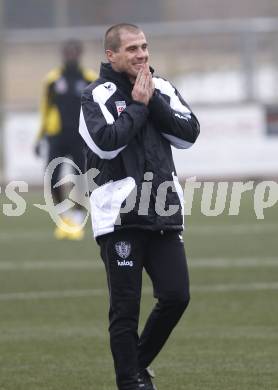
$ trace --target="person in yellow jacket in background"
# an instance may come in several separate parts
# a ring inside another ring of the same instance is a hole
[[[80,99],[84,88],[97,78],[97,74],[91,70],[87,69],[80,65],[80,61],[83,50],[81,42],[77,40],[71,39],[64,43],[62,49],[62,66],[52,70],[47,74],[44,84],[40,110],[41,116],[41,124],[35,147],[35,152],[38,156],[41,150],[42,140],[46,140],[48,153],[47,165],[56,157],[69,157],[80,169],[84,174],[85,164],[83,141],[78,131],[79,126],[80,106],[81,106]],[[69,239],[78,240],[83,238],[84,232],[81,227],[84,217],[84,210],[82,206],[76,204],[76,207],[63,217],[63,221],[70,226],[78,227],[71,232],[58,226],[55,229],[54,234],[57,239]],[[59,205],[63,200],[63,186],[54,186],[61,178],[62,166],[60,163],[54,171],[51,180],[51,191],[54,203]],[[80,191],[85,190],[80,188]]]

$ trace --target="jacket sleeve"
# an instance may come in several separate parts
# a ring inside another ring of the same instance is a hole
[[[37,139],[39,140],[45,136],[46,132],[46,126],[48,114],[50,106],[49,84],[49,83],[45,81],[43,85],[43,91],[40,103],[40,111],[39,109],[40,115],[40,126],[39,131],[37,135]]]
[[[59,130],[61,126],[60,119],[60,115],[57,109],[53,103],[53,97],[51,93],[51,85],[57,80],[58,80],[61,74],[61,68],[55,68],[47,74],[43,82],[43,88],[42,95],[40,103],[40,126],[39,131],[37,135],[37,139],[39,140],[47,134],[52,134],[52,135],[56,134]]]
[[[98,77],[97,73],[92,70],[87,68],[83,68],[82,71],[83,77],[84,79],[88,84],[94,82]]]
[[[199,122],[179,93],[171,84],[171,83],[161,78],[153,78],[155,85],[155,92],[149,104],[150,114],[153,121],[161,133],[174,147],[182,149],[191,147],[198,137],[200,130]]]
[[[98,85],[94,89],[87,88],[83,94],[81,100],[81,108],[79,130],[80,135],[82,136],[88,147],[102,159],[114,159],[128,144],[146,123],[149,111],[147,107],[143,104],[138,102],[134,102],[125,109],[116,120],[110,111],[106,103],[113,95],[116,89],[115,84],[107,83]]]

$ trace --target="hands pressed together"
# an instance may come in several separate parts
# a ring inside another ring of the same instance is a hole
[[[149,69],[149,65],[146,63],[147,64],[143,64],[142,68],[138,72],[132,92],[132,96],[133,100],[143,103],[148,106],[149,101],[151,98],[153,94],[155,87],[154,89],[154,84],[152,79],[152,75]]]

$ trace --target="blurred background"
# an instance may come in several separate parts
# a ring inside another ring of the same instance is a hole
[[[180,175],[185,176],[196,175],[200,177],[276,176],[278,168],[278,161],[276,157],[278,130],[278,6],[277,0],[237,0],[233,1],[209,0],[189,1],[143,0],[139,2],[124,0],[97,1],[81,0],[77,3],[72,0],[51,0],[46,3],[42,0],[1,0],[0,88],[1,126],[1,178],[5,180],[24,179],[34,184],[41,183],[42,163],[31,153],[35,134],[38,127],[38,110],[43,78],[48,71],[60,63],[61,42],[70,37],[81,38],[85,47],[83,64],[98,71],[100,62],[104,59],[102,41],[104,30],[111,24],[121,21],[137,23],[145,30],[150,46],[151,62],[157,73],[171,80],[181,92],[198,116],[202,126],[202,132],[198,148],[192,149],[186,156],[174,151]],[[23,152],[19,163],[17,156],[19,150]]]
[[[104,60],[102,44],[103,34],[109,25],[120,22],[138,23],[144,30],[150,45],[151,61],[157,75],[168,78],[179,90],[201,122],[201,134],[195,145],[186,151],[173,150],[179,176],[183,179],[194,176],[200,180],[227,181],[253,180],[254,188],[241,196],[239,215],[229,216],[230,183],[226,202],[220,215],[214,217],[215,197],[209,187],[204,198],[204,184],[195,192],[192,212],[186,219],[185,241],[191,280],[191,304],[167,345],[154,364],[157,376],[156,381],[158,389],[189,390],[277,390],[278,376],[277,342],[278,337],[277,298],[278,283],[277,268],[278,194],[272,193],[273,205],[264,210],[264,219],[258,220],[254,211],[255,190],[263,180],[270,180],[277,186],[278,160],[278,0],[272,0],[46,0],[0,0],[0,200],[0,390],[115,390],[113,366],[108,339],[108,296],[104,269],[96,242],[92,238],[90,223],[86,225],[86,235],[83,241],[56,240],[53,235],[54,226],[48,214],[33,206],[38,203],[43,204],[43,158],[35,157],[33,150],[39,123],[38,111],[43,79],[48,71],[61,64],[61,43],[68,38],[80,38],[86,47],[82,63],[98,72],[100,62]],[[5,194],[6,185],[14,180],[24,180],[29,184],[28,193],[21,193],[24,212],[15,218],[4,214],[9,206],[16,216],[16,194],[11,198]],[[154,303],[150,281],[144,276],[140,330]],[[266,187],[261,186],[260,195],[267,196]]]

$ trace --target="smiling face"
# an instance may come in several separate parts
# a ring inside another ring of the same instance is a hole
[[[111,64],[114,70],[120,72],[125,72],[128,76],[131,82],[134,82],[140,69],[142,65],[148,62],[149,56],[148,47],[144,33],[142,31],[134,32],[129,31],[123,29],[120,33],[120,44],[119,48],[115,51],[111,50],[106,50],[107,59]]]

